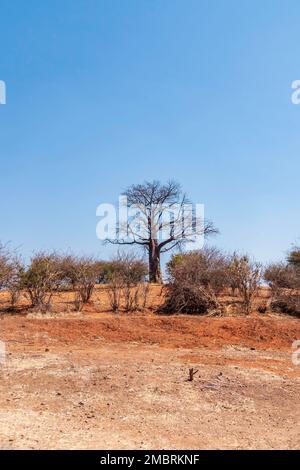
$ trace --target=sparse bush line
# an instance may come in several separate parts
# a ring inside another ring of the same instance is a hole
[[[167,266],[168,281],[164,288],[163,301],[157,312],[168,314],[182,313],[214,316],[227,314],[230,306],[237,308],[239,312],[248,315],[254,310],[263,315],[269,310],[300,317],[300,277],[299,250],[295,249],[289,253],[286,262],[270,264],[263,270],[261,264],[245,255],[228,255],[215,248],[205,248],[201,250],[173,255]],[[131,312],[144,311],[147,307],[149,288],[147,264],[138,255],[127,253],[119,253],[109,261],[102,261],[90,256],[79,256],[72,254],[61,254],[54,252],[40,252],[33,254],[28,265],[22,262],[21,258],[7,247],[0,244],[0,289],[9,293],[11,311],[17,311],[21,292],[28,299],[33,310],[43,313],[52,310],[53,294],[65,291],[74,292],[74,311],[81,311],[86,304],[91,303],[96,284],[105,284],[108,301],[112,312]],[[269,286],[270,298],[255,306],[255,301],[263,280]],[[227,307],[221,297],[231,292]]]

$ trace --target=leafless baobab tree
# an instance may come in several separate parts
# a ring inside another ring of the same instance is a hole
[[[160,264],[161,254],[182,246],[188,242],[194,241],[197,236],[206,236],[217,232],[212,223],[199,219],[192,205],[178,183],[173,181],[163,184],[158,181],[147,182],[130,186],[125,192],[127,207],[130,211],[126,222],[117,225],[116,238],[107,240],[111,243],[119,245],[135,245],[143,247],[147,251],[149,267],[149,282],[162,283]]]

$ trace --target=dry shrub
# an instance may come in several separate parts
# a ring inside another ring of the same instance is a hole
[[[297,253],[293,251],[293,256],[289,255],[287,264],[283,263],[277,263],[269,265],[266,269],[264,275],[265,280],[268,282],[271,290],[271,301],[270,306],[273,311],[300,317],[300,268],[298,262]]]
[[[249,314],[251,311],[253,306],[253,302],[259,288],[262,276],[262,268],[261,264],[251,259],[246,255],[238,255],[235,253],[232,257],[229,267],[228,274],[229,282],[231,281],[232,285],[235,285],[242,299],[242,305],[244,313]]]
[[[108,285],[107,291],[109,303],[112,311],[115,312],[120,310],[121,300],[123,282],[122,284],[122,278],[116,273],[112,273],[110,277],[110,281]]]
[[[24,271],[24,267],[21,261],[18,257],[14,257],[11,261],[11,270],[9,278],[7,281],[6,288],[9,294],[10,298],[10,304],[12,308],[15,308],[20,297],[22,290],[22,278]]]
[[[225,271],[227,266],[226,259],[219,251],[213,248],[207,248],[199,251],[175,256],[168,265],[168,270],[170,281],[166,288],[166,296],[164,304],[160,307],[159,311],[163,313],[213,314],[221,313],[220,305],[217,299],[217,295],[223,290],[226,285]]]
[[[117,257],[110,263],[110,267],[109,282],[107,290],[110,304],[112,311],[119,311],[122,303],[124,306],[124,310],[127,312],[141,310],[146,307],[147,297],[149,291],[146,284],[147,267],[143,260],[137,257],[136,255],[127,253],[118,253]]]
[[[6,247],[4,247],[1,243],[0,246],[0,290],[1,290],[6,287],[7,281],[9,279],[10,273],[10,254]]]
[[[272,299],[270,306],[273,311],[286,314],[300,318],[300,297],[299,293],[293,293],[289,291],[280,292],[278,296],[273,298]]]
[[[150,290],[150,284],[147,282],[145,281],[140,284],[140,292],[141,296],[140,305],[142,310],[146,309],[147,307],[147,303]]]
[[[287,263],[295,268],[296,268],[300,269],[300,247],[294,247],[289,253],[287,257]]]
[[[51,305],[52,296],[59,288],[61,278],[60,261],[59,257],[54,253],[40,252],[32,256],[29,267],[22,272],[21,281],[22,288],[24,288],[30,300],[33,307],[45,312],[50,309]]]
[[[236,254],[230,257],[223,254],[217,248],[206,248],[202,250],[174,256],[168,266],[170,282],[167,288],[167,293],[166,300],[160,310],[167,313],[183,312],[188,313],[201,313],[199,314],[222,312],[218,299],[218,297],[226,288],[230,287],[234,291],[237,289],[242,299],[242,304],[243,310],[246,314],[250,313],[254,298],[260,285],[261,275],[261,268],[260,264],[253,261],[247,256],[240,256]]]
[[[21,282],[21,278],[24,270],[23,265],[19,257],[15,253],[11,253],[7,248],[0,244],[0,290],[4,289],[8,291],[10,296],[10,303],[12,308],[14,308],[19,298],[21,291],[22,287]]]
[[[267,302],[263,302],[265,303],[260,303],[257,307],[257,311],[262,314],[266,313],[268,309],[268,305]]]
[[[167,292],[164,304],[159,308],[159,312],[169,314],[177,313],[198,314],[214,314],[220,313],[220,306],[212,290],[200,285],[191,285],[190,283],[186,283],[179,279],[178,281],[172,282],[167,286]]]
[[[91,299],[96,282],[99,270],[98,263],[92,258],[82,257],[77,259],[75,266],[74,273],[74,277],[75,281],[74,286],[77,297],[81,300],[82,304],[88,303]]]
[[[270,264],[265,270],[264,273],[264,278],[270,287],[273,294],[274,293],[281,289],[296,289],[300,286],[299,275],[299,271],[293,266],[282,262]]]
[[[228,285],[227,273],[228,269],[228,259],[221,251],[214,247],[207,247],[200,250],[187,253],[174,255],[167,266],[168,274],[171,279],[183,275],[184,270],[184,279],[194,285],[199,285],[211,289],[216,295],[222,292]]]
[[[79,257],[74,255],[66,255],[60,257],[61,279],[61,283],[64,285],[71,285],[75,293],[74,305],[76,310],[80,311],[84,305],[91,301],[92,295],[99,276],[100,262],[92,257],[84,256]]]
[[[60,291],[67,291],[69,290],[74,291],[75,289],[76,277],[76,267],[78,259],[75,255],[71,254],[61,254],[59,257],[60,279]]]
[[[112,276],[114,272],[114,262],[110,261],[100,261],[99,260],[98,265],[99,270],[98,271],[97,284],[108,284],[111,280]]]

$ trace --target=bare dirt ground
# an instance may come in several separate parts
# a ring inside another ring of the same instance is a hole
[[[90,308],[85,312],[41,317],[1,314],[0,319],[0,339],[6,343],[6,362],[0,366],[0,447],[15,449],[271,449],[299,449],[300,435],[300,406],[299,389],[300,366],[293,365],[291,358],[293,340],[300,339],[300,321],[286,317],[267,316],[212,318],[184,316],[168,317],[151,314],[114,315]],[[186,381],[191,367],[199,370],[193,382]]]

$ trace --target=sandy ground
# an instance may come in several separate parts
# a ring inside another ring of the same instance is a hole
[[[6,362],[0,366],[0,447],[14,449],[259,449],[297,449],[300,442],[300,412],[299,381],[300,367],[292,364],[291,357],[292,340],[300,339],[300,321],[287,318],[220,318],[212,319],[182,316],[166,317],[103,314],[101,318],[79,314],[69,318],[32,318],[2,315],[0,322],[0,338],[6,343]],[[193,382],[186,381],[191,367],[199,370]]]

